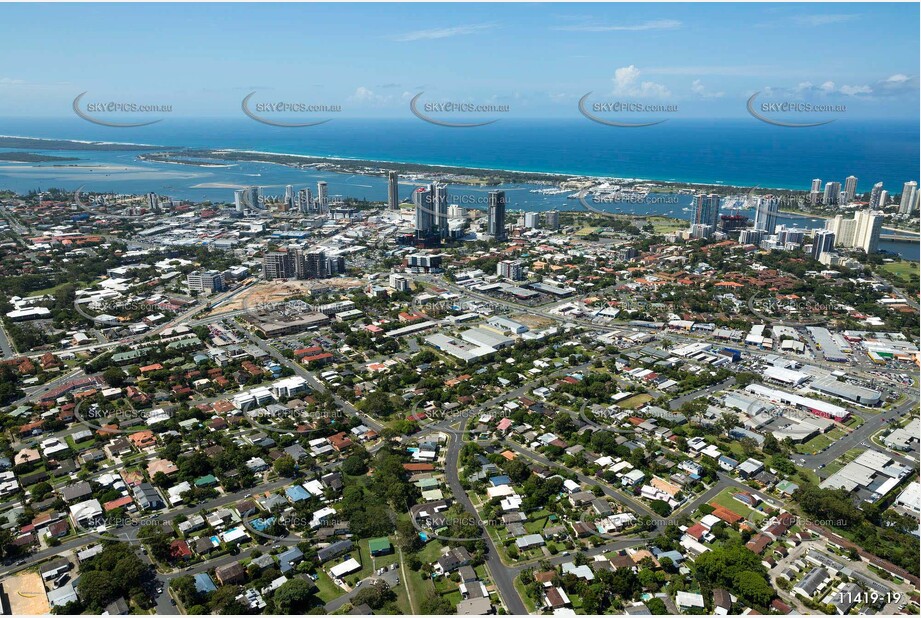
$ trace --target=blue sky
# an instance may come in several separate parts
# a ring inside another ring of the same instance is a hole
[[[410,98],[423,91],[434,100],[509,105],[511,115],[572,118],[579,98],[591,90],[593,101],[633,100],[675,104],[689,116],[742,117],[750,94],[768,91],[780,98],[841,103],[860,116],[918,118],[919,37],[917,4],[731,4],[700,4],[314,4],[0,5],[0,116],[68,116],[74,96],[86,90],[88,99],[172,105],[176,116],[240,116],[240,100],[255,89],[262,100],[342,105],[344,115],[363,117],[406,117]]]

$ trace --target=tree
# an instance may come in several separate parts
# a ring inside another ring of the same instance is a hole
[[[53,491],[53,489],[50,483],[42,481],[32,486],[30,490],[30,494],[35,501],[41,501]]]
[[[351,476],[361,476],[366,474],[368,470],[366,459],[358,455],[350,455],[342,464],[341,468],[342,472]]]
[[[285,455],[280,457],[274,462],[273,467],[275,473],[282,477],[293,478],[296,473],[296,465],[294,459],[289,455]]]
[[[99,571],[91,571],[82,573],[77,583],[77,587],[80,597],[89,608],[102,609],[109,603],[116,598],[118,590],[115,581],[110,573]]]
[[[352,605],[357,606],[362,604],[366,604],[373,609],[379,609],[389,602],[395,599],[396,596],[387,583],[381,580],[377,580],[372,583],[362,588],[359,592],[355,594],[352,600]]]
[[[300,578],[293,578],[282,584],[275,593],[273,598],[278,608],[287,614],[289,614],[306,608],[312,598],[312,588],[306,581]]]

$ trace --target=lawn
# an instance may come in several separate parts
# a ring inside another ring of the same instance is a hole
[[[619,407],[623,409],[637,409],[653,399],[652,395],[641,393],[632,396],[616,404]]]
[[[838,428],[834,428],[828,434],[821,434],[810,440],[802,444],[795,445],[797,452],[803,454],[814,454],[829,446],[846,435],[844,431]]]
[[[882,266],[882,270],[887,272],[904,281],[909,282],[913,279],[917,280],[919,276],[918,262],[902,261],[900,262],[895,262],[887,263]]]
[[[318,580],[315,582],[318,588],[318,597],[326,603],[334,600],[346,592],[343,589],[339,588],[322,569],[318,569],[317,572],[318,576]]]
[[[759,523],[766,518],[765,514],[760,512],[733,498],[733,495],[739,491],[737,488],[727,488],[712,499],[711,502],[720,505],[741,516],[750,519],[755,523]]]

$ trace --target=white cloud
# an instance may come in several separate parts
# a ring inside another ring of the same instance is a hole
[[[861,94],[872,94],[872,90],[868,85],[855,86],[843,85],[840,89],[841,94],[849,96],[853,96]]]
[[[360,85],[351,96],[347,97],[349,101],[357,104],[378,105],[389,102],[391,97],[378,94],[368,88]]]
[[[653,20],[635,24],[617,24],[611,25],[589,24],[555,27],[554,30],[562,31],[585,32],[600,32],[633,31],[668,30],[679,29],[682,25],[681,21],[670,19],[663,19],[661,20]]]
[[[667,98],[672,94],[665,85],[649,81],[640,81],[641,71],[633,65],[616,69],[613,80],[614,84],[613,95],[618,96],[653,97]]]
[[[703,98],[719,98],[725,96],[723,91],[715,92],[708,90],[699,79],[692,81],[691,91],[696,95]]]
[[[495,28],[495,24],[474,24],[424,30],[419,30],[395,36],[393,40],[400,42],[409,42],[421,40],[429,40],[476,34]]]

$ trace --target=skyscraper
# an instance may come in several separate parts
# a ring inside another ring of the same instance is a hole
[[[435,225],[434,208],[434,194],[433,185],[429,185],[424,187],[420,187],[415,190],[412,195],[412,199],[415,210],[415,226],[416,236],[420,238],[429,236],[432,232]]]
[[[699,194],[695,196],[691,225],[702,225],[709,226],[711,234],[716,229],[719,221],[719,216],[720,196],[716,194]]]
[[[883,189],[883,182],[877,182],[873,187],[871,191],[869,202],[869,207],[872,209],[876,208],[880,206],[880,196]]]
[[[260,209],[261,207],[260,187],[256,186],[249,186],[244,191],[244,201],[247,207],[253,210]]]
[[[854,218],[855,222],[854,247],[862,249],[867,253],[874,253],[877,251],[880,233],[882,225],[882,217],[872,211],[867,210],[856,212]]]
[[[835,243],[835,233],[829,230],[820,230],[815,232],[813,237],[812,256],[814,259],[819,260],[821,254],[833,251]]]
[[[822,193],[822,180],[818,178],[812,180],[812,183],[809,198],[811,204],[815,205],[819,202],[819,197]]]
[[[855,198],[856,194],[857,180],[859,180],[854,176],[848,176],[845,182],[845,186],[846,202],[848,203],[852,202]]]
[[[285,197],[284,201],[287,212],[294,209],[294,202],[295,196],[294,187],[291,185],[286,185],[285,190]]]
[[[535,229],[539,227],[539,213],[535,212],[529,212],[524,215],[525,220],[524,223],[526,228]]]
[[[779,199],[772,195],[765,195],[757,198],[754,223],[754,229],[763,231],[769,235],[774,234],[779,210]]]
[[[885,190],[880,190],[879,197],[877,207],[882,208],[887,204],[889,197],[889,192]]]
[[[395,171],[388,171],[388,208],[395,211],[399,206],[399,188],[398,184],[399,180],[399,174]]]
[[[834,205],[838,204],[840,192],[841,192],[841,186],[839,182],[829,181],[831,182],[826,183],[823,196],[823,204],[828,205]]]
[[[448,221],[448,199],[447,184],[434,183],[429,187],[433,194],[434,218],[434,224],[435,230],[439,237],[443,239],[448,237],[449,230]]]
[[[507,240],[505,220],[506,210],[506,197],[504,191],[490,191],[488,195],[487,230],[487,234],[492,238],[501,242]]]
[[[318,202],[318,210],[322,213],[328,212],[329,201],[328,192],[328,184],[324,181],[319,181],[317,185],[318,194],[317,198]]]
[[[559,212],[554,210],[555,211],[548,211],[545,215],[545,224],[547,229],[552,230],[558,230],[560,227],[560,217]]]
[[[298,207],[301,213],[306,214],[313,210],[313,202],[312,193],[309,188],[303,188],[298,193]]]
[[[899,213],[902,214],[909,214],[913,209],[913,202],[917,200],[918,184],[916,181],[910,181],[905,183],[904,184],[900,202]]]
[[[245,192],[242,188],[234,191],[234,204],[236,212],[242,215],[245,209],[245,200],[246,202]]]

